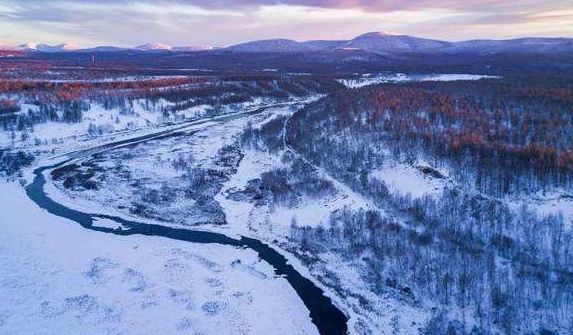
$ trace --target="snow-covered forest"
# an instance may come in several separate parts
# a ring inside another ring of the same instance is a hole
[[[287,145],[373,203],[373,208],[356,210],[346,207],[332,214],[324,225],[314,228],[293,226],[291,238],[299,243],[301,250],[319,254],[331,252],[343,256],[346,262],[359,264],[363,276],[374,293],[385,294],[391,291],[414,301],[437,307],[424,332],[442,334],[454,329],[461,333],[521,333],[550,331],[571,332],[571,301],[573,290],[571,252],[573,245],[572,219],[573,193],[573,88],[568,81],[558,78],[537,77],[443,83],[418,83],[376,86],[337,93],[307,106],[295,114],[284,127]],[[277,129],[268,126],[258,137],[271,147],[276,146]],[[419,175],[423,176],[408,190],[407,184]],[[387,170],[400,171],[398,176],[390,174]]]

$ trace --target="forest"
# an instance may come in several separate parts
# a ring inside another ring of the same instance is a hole
[[[291,238],[302,254],[332,253],[343,256],[350,264],[362,264],[358,271],[376,294],[395,296],[414,305],[428,303],[435,308],[432,318],[422,331],[427,334],[570,333],[573,329],[573,263],[569,256],[573,248],[573,234],[570,221],[560,215],[542,215],[524,205],[516,207],[509,202],[516,196],[526,199],[535,192],[549,192],[559,189],[570,193],[573,185],[573,87],[570,82],[546,78],[508,78],[501,80],[482,80],[473,82],[417,83],[382,85],[338,92],[307,106],[293,115],[292,119],[276,118],[259,129],[245,129],[243,144],[263,151],[280,152],[283,148],[283,133],[287,145],[317,166],[323,168],[376,205],[376,209],[362,210],[344,208],[331,214],[329,221],[316,228],[291,223]],[[418,168],[430,178],[454,180],[439,196],[414,197],[390,190],[384,182],[374,177],[373,171],[397,161]],[[265,189],[271,192],[278,203],[284,202],[284,181],[267,178]],[[288,179],[304,178],[305,173],[291,169]],[[313,194],[322,193],[318,187]]]
[[[458,179],[481,192],[496,196],[512,193],[531,192],[552,187],[571,188],[573,167],[573,87],[570,82],[548,78],[483,80],[471,82],[431,83],[415,83],[399,85],[383,85],[334,94],[297,114],[289,125],[289,142],[308,153],[317,160],[329,165],[327,157],[340,157],[327,151],[336,148],[326,142],[353,146],[352,155],[345,155],[344,167],[356,175],[361,169],[372,170],[387,150],[394,159],[410,161],[417,157],[423,157],[438,167],[442,166],[455,172]],[[327,128],[330,132],[316,132],[318,128]],[[318,125],[313,127],[296,127],[301,124]]]

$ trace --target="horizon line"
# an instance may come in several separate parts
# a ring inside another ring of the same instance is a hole
[[[507,38],[491,38],[485,37],[465,39],[445,39],[426,37],[419,35],[413,35],[394,32],[370,31],[345,39],[298,39],[283,37],[252,39],[246,40],[242,42],[224,45],[220,45],[182,44],[176,45],[160,42],[148,42],[141,44],[132,45],[118,44],[92,44],[88,45],[74,42],[48,43],[31,41],[13,44],[7,43],[0,41],[0,47],[5,47],[16,48],[23,47],[30,44],[35,45],[42,45],[50,47],[55,47],[68,45],[72,45],[76,48],[70,50],[70,51],[95,48],[100,47],[111,47],[127,49],[137,49],[149,45],[163,45],[172,48],[201,48],[204,50],[223,49],[238,45],[254,42],[278,40],[284,40],[293,41],[298,43],[302,43],[314,41],[348,41],[364,35],[377,33],[382,35],[393,36],[404,36],[451,43],[455,43],[473,41],[507,41],[523,39],[573,39],[573,36],[549,36],[551,35],[544,36],[526,35]]]

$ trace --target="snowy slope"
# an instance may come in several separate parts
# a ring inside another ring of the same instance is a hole
[[[249,42],[232,46],[226,49],[235,52],[296,52],[307,51],[312,50],[312,47],[296,41],[287,39],[270,39],[268,40],[264,40]]]
[[[414,167],[407,164],[403,164],[395,162],[389,163],[381,168],[372,172],[371,177],[376,178],[384,182],[391,193],[395,193],[403,195],[409,195],[414,198],[420,198],[424,196],[440,196],[444,188],[447,184],[447,180],[437,178],[433,178],[424,174]]]
[[[450,43],[442,41],[420,38],[404,35],[397,35],[378,32],[371,32],[359,36],[339,46],[339,48],[350,48],[370,51],[378,53],[397,52],[434,52],[450,45]]]

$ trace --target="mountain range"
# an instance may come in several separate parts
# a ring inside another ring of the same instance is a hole
[[[416,37],[405,35],[398,35],[375,32],[370,32],[349,40],[327,41],[311,41],[299,42],[287,39],[272,39],[249,42],[232,46],[225,49],[236,52],[298,52],[340,50],[361,50],[379,54],[394,53],[459,53],[463,52],[474,53],[501,53],[505,52],[542,53],[548,53],[573,52],[573,38],[523,38],[507,40],[471,40],[459,42],[450,42]]]
[[[187,51],[185,52],[211,50],[213,47],[205,46],[193,46],[175,47],[160,43],[150,43],[130,48],[129,47],[107,46],[99,46],[91,48],[82,48],[72,43],[68,43],[57,45],[53,45],[33,43],[27,43],[16,46],[12,46],[4,43],[0,43],[0,50],[7,50],[29,52],[42,52],[46,53],[67,52],[89,52],[93,51],[106,52],[133,51]]]
[[[288,39],[267,39],[238,44],[223,48],[200,47],[176,47],[159,43],[150,43],[131,48],[111,46],[102,46],[84,49],[70,43],[53,46],[42,44],[29,43],[15,47],[9,47],[0,43],[0,49],[8,49],[29,52],[42,52],[46,53],[63,52],[111,52],[128,51],[151,52],[190,52],[215,50],[236,53],[292,53],[323,52],[343,50],[357,50],[380,55],[424,53],[456,54],[461,53],[493,54],[502,53],[564,53],[573,52],[573,38],[523,38],[504,40],[472,40],[457,42],[452,42],[402,35],[389,34],[377,32],[370,32],[348,40],[314,40],[300,42]]]

